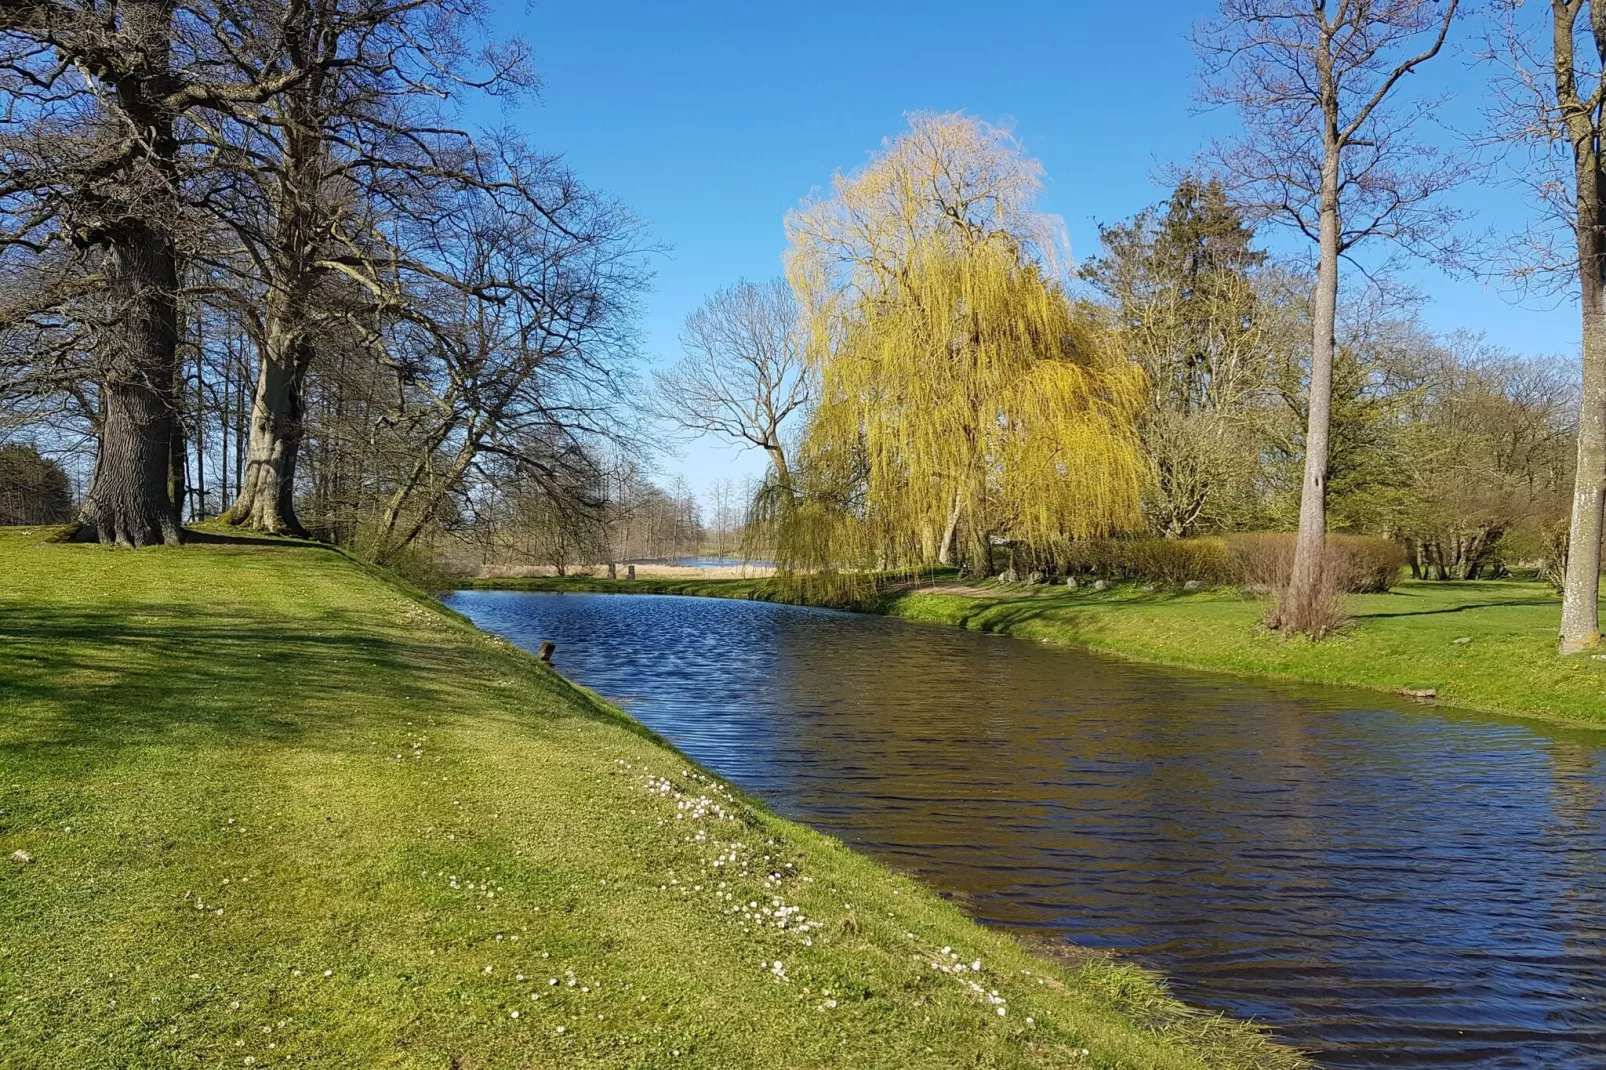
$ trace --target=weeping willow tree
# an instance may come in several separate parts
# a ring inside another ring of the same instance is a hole
[[[780,562],[790,572],[839,574],[962,560],[974,573],[990,572],[994,536],[1045,550],[1059,540],[1103,534],[1137,523],[1146,466],[1132,426],[1146,396],[1143,372],[1120,356],[1095,314],[1071,301],[1057,280],[1058,221],[1034,211],[1042,172],[1007,131],[962,115],[914,115],[909,132],[890,142],[857,175],[837,177],[831,198],[811,201],[790,216],[788,274],[803,310],[808,364],[818,383],[818,399],[803,437],[793,487],[771,489],[760,504],[772,523]]]

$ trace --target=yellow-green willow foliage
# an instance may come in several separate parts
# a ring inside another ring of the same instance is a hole
[[[1057,224],[1031,211],[1041,173],[1008,133],[962,115],[914,116],[910,133],[892,142],[858,176],[837,178],[832,199],[810,203],[790,218],[789,274],[804,311],[809,364],[819,383],[818,400],[804,435],[795,486],[771,499],[781,564],[801,569],[889,568],[947,559],[959,539],[973,568],[989,567],[989,537],[999,536],[1045,549],[1060,539],[1103,534],[1135,524],[1146,468],[1132,425],[1145,400],[1144,373],[1121,357],[1094,314],[1073,304],[1051,276]]]

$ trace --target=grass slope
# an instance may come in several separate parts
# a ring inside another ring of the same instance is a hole
[[[1081,646],[1158,663],[1243,674],[1391,690],[1435,688],[1441,703],[1569,723],[1606,726],[1606,663],[1585,654],[1560,659],[1555,652],[1560,599],[1547,585],[1518,581],[1410,582],[1384,594],[1351,596],[1349,607],[1356,623],[1337,636],[1319,643],[1285,638],[1257,627],[1264,605],[1229,589],[1184,593],[1122,585],[1107,590],[984,586],[985,594],[941,593],[943,588],[891,591],[875,608],[899,617]],[[769,593],[764,580],[616,581],[581,579],[479,582],[475,585],[554,590],[602,590],[756,597]]]
[[[41,543],[36,534],[0,529],[0,1066],[71,1068],[274,1066],[563,1067],[1223,1067],[1292,1065],[1298,1060],[1233,1023],[1185,1012],[1145,973],[1093,956],[1048,961],[832,840],[774,816],[691,764],[626,717],[420,595],[332,551],[304,544],[220,545],[128,551]]]

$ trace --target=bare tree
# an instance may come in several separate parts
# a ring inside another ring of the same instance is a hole
[[[655,414],[694,434],[712,434],[764,449],[783,484],[791,478],[781,428],[790,415],[809,403],[810,382],[796,332],[797,310],[789,286],[780,279],[761,284],[743,281],[715,293],[687,318],[680,337],[685,356],[666,372],[656,374]]]
[[[470,134],[451,128],[443,110],[462,90],[515,91],[533,84],[523,47],[516,42],[474,45],[483,12],[479,0],[404,0],[378,5],[362,0],[299,0],[288,5],[280,53],[228,52],[215,59],[259,80],[282,68],[306,67],[312,74],[253,109],[238,108],[213,123],[197,123],[198,133],[228,176],[212,199],[218,218],[238,242],[245,306],[257,320],[258,367],[244,480],[226,517],[231,523],[260,530],[300,532],[294,508],[295,470],[302,434],[303,384],[317,352],[316,336],[333,328],[326,320],[351,316],[350,302],[322,303],[319,292],[344,279],[370,292],[375,313],[404,297],[391,276],[412,251],[395,247],[395,215],[433,216],[454,204],[443,192],[507,179],[478,157]]]
[[[1299,526],[1292,574],[1274,622],[1291,630],[1311,630],[1321,600],[1328,483],[1328,442],[1340,259],[1368,238],[1385,238],[1408,248],[1430,247],[1443,239],[1454,216],[1434,202],[1459,176],[1457,168],[1411,137],[1412,129],[1437,102],[1421,98],[1406,102],[1399,91],[1407,78],[1442,50],[1459,5],[1455,0],[1222,0],[1219,15],[1198,27],[1194,40],[1204,66],[1203,101],[1237,108],[1244,128],[1239,139],[1213,147],[1211,163],[1238,202],[1265,218],[1286,224],[1317,246],[1317,279],[1313,305],[1308,417]]]
[[[459,494],[481,457],[494,456],[515,464],[526,480],[552,489],[578,486],[592,478],[597,444],[632,445],[631,423],[619,404],[635,354],[630,317],[645,281],[639,223],[622,208],[582,187],[556,158],[528,156],[497,190],[469,189],[458,199],[456,208],[406,244],[426,254],[401,273],[409,307],[381,340],[401,387],[401,402],[385,419],[409,430],[411,457],[378,522],[376,557],[413,542],[450,495]]]
[[[131,0],[109,7],[90,0],[31,0],[0,4],[0,250],[29,259],[29,268],[52,276],[37,294],[43,304],[73,302],[97,359],[100,451],[84,519],[102,541],[134,545],[179,541],[179,503],[174,492],[175,428],[180,276],[189,212],[184,182],[189,167],[182,126],[191,115],[229,110],[269,99],[307,77],[306,67],[281,64],[265,78],[235,78],[201,59],[216,50],[276,52],[282,42],[281,21],[272,16],[247,29],[233,10],[167,0]]]
[[[1525,7],[1516,0],[1502,0],[1486,57],[1499,65],[1492,118],[1496,139],[1529,151],[1517,169],[1541,208],[1539,219],[1504,252],[1498,270],[1521,288],[1576,293],[1582,320],[1582,381],[1576,429],[1576,463],[1566,559],[1559,650],[1564,656],[1600,645],[1599,596],[1603,510],[1606,506],[1606,162],[1602,144],[1606,123],[1606,12],[1593,0],[1549,0],[1548,17],[1531,26],[1524,22]]]

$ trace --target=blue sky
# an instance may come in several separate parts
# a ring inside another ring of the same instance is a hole
[[[1195,61],[1186,34],[1213,3],[1158,0],[1146,4],[1075,0],[1053,3],[872,0],[795,3],[694,0],[541,0],[525,10],[508,4],[498,16],[498,29],[520,35],[534,48],[544,85],[540,98],[505,117],[539,148],[564,154],[582,179],[620,199],[644,220],[667,252],[655,259],[656,280],[645,310],[645,356],[656,364],[675,359],[680,321],[711,291],[743,277],[763,279],[780,273],[784,213],[838,170],[852,170],[915,110],[963,110],[991,121],[1007,120],[1049,173],[1044,208],[1063,216],[1077,257],[1096,252],[1096,225],[1125,218],[1167,193],[1156,174],[1165,164],[1187,160],[1212,135],[1231,131],[1230,113],[1194,114]],[[1486,286],[1423,267],[1404,274],[1431,298],[1423,317],[1434,328],[1485,331],[1490,341],[1522,352],[1573,354],[1579,337],[1576,312],[1569,302],[1517,307]],[[764,461],[704,441],[663,460],[662,475],[682,474],[701,493],[716,479],[761,472]],[[1522,191],[1483,183],[1458,195],[1476,230],[1512,227],[1528,212]],[[1460,49],[1424,76],[1458,94],[1446,112],[1469,126],[1486,91]]]

